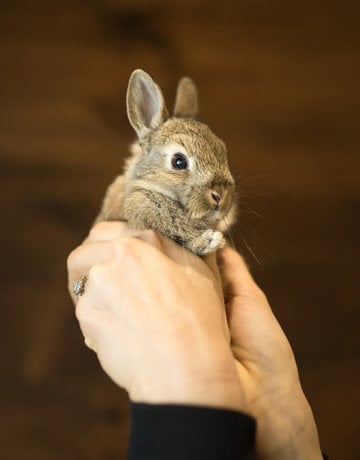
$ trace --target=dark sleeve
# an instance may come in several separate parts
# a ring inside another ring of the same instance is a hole
[[[137,404],[132,404],[130,408],[130,437],[128,455],[128,460],[220,460],[255,460],[255,420],[249,416],[235,411],[203,407],[189,406]]]

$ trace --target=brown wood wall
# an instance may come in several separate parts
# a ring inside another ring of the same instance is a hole
[[[200,88],[201,117],[227,142],[233,168],[239,178],[242,215],[233,233],[235,244],[246,253],[256,278],[266,291],[278,317],[293,344],[305,389],[316,415],[323,447],[333,459],[359,459],[359,309],[360,159],[359,155],[360,3],[355,0],[318,0],[306,2],[251,0],[214,1],[198,0],[61,0],[2,0],[0,6],[0,124],[1,282],[0,337],[1,353],[0,457],[6,459],[83,460],[124,458],[128,429],[126,396],[103,375],[93,354],[84,347],[67,293],[65,262],[67,253],[85,237],[107,185],[120,170],[133,134],[127,122],[124,101],[128,77],[133,69],[141,66],[155,76],[172,102],[177,79],[185,73],[193,77]]]

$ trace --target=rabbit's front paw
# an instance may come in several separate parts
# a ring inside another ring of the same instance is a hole
[[[208,254],[217,250],[223,247],[226,243],[222,233],[211,229],[204,232],[199,236],[188,242],[188,247],[191,251],[200,256]]]

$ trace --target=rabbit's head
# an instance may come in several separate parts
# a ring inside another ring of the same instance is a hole
[[[137,156],[137,160],[131,171],[131,179],[139,186],[162,193],[179,202],[192,219],[200,219],[212,225],[226,218],[233,209],[234,179],[229,170],[226,145],[210,129],[207,125],[195,119],[198,110],[196,86],[187,76],[180,80],[178,85],[174,112],[171,117],[167,110],[161,89],[147,73],[141,70],[135,70],[130,78],[127,94],[127,108],[129,121],[137,134],[142,153]]]

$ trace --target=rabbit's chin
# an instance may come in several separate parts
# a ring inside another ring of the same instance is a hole
[[[190,219],[195,220],[202,220],[211,225],[216,225],[219,221],[224,219],[224,213],[220,210],[209,209],[211,210],[206,210],[198,211],[200,210],[190,211],[189,213]]]

